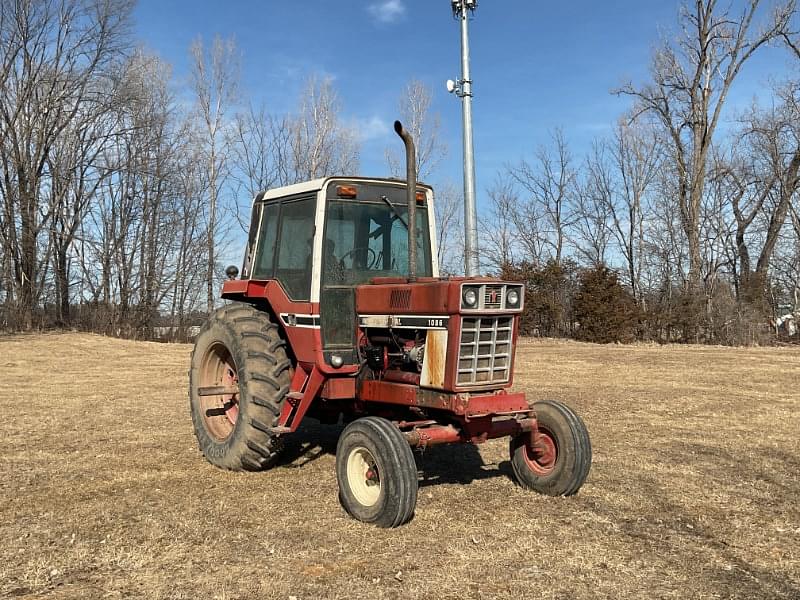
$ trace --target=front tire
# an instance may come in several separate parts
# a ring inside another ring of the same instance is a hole
[[[200,449],[208,461],[219,467],[236,471],[253,471],[266,469],[274,464],[280,449],[280,438],[269,431],[277,423],[286,394],[289,390],[293,369],[277,326],[266,313],[246,304],[236,302],[215,311],[198,335],[191,358],[189,398],[194,429]],[[212,388],[221,388],[219,394],[211,394]]]
[[[514,474],[519,484],[523,487],[549,496],[567,496],[576,494],[587,478],[590,469],[592,455],[590,439],[585,425],[579,416],[566,405],[556,401],[542,401],[534,404],[539,430],[540,444],[539,448],[532,448],[531,434],[525,433],[512,438],[510,445],[511,463]]]
[[[336,471],[339,488],[339,499],[346,512],[356,519],[385,528],[397,527],[411,520],[415,510],[418,488],[418,474],[412,451],[408,442],[398,428],[387,420],[379,417],[365,417],[352,422],[344,429],[337,444],[336,459]]]

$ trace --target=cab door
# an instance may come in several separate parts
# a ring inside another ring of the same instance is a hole
[[[357,318],[355,311],[355,285],[360,282],[354,276],[356,268],[362,264],[361,250],[358,245],[358,240],[364,238],[364,225],[358,222],[355,203],[329,202],[326,211],[325,232],[322,241],[320,304],[320,321],[323,350],[327,362],[333,354],[340,356],[346,364],[358,364],[358,358],[356,350]]]

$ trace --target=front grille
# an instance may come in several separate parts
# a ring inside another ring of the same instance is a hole
[[[513,316],[487,316],[483,317],[463,317],[458,363],[457,384],[462,386],[475,384],[504,383],[509,381],[511,361],[511,342],[513,322]]]

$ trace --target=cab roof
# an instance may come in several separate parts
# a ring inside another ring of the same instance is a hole
[[[275,188],[262,192],[256,196],[255,201],[266,201],[293,195],[317,192],[322,189],[331,181],[346,181],[380,183],[394,184],[400,187],[404,187],[407,180],[392,178],[375,178],[352,176],[333,176],[329,177],[319,178],[308,181],[286,186]],[[418,181],[416,186],[425,188],[431,190],[431,186]]]

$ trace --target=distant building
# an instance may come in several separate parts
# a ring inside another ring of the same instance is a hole
[[[788,337],[795,337],[798,333],[798,320],[796,314],[788,313],[775,320],[775,329],[777,334]]]

